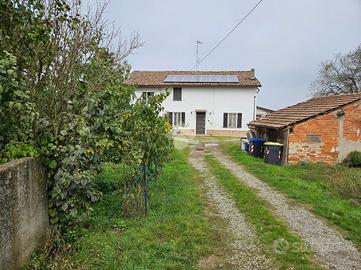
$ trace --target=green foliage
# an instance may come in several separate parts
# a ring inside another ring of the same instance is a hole
[[[17,60],[15,56],[3,50],[0,54],[0,120],[0,164],[20,157],[29,156],[37,156],[38,154],[33,144],[33,121],[36,116],[34,109],[34,105],[31,101],[29,91],[26,87],[24,80],[21,79],[17,65]]]
[[[351,151],[353,152],[349,153],[344,162],[350,166],[359,167],[361,166],[361,152],[357,151]]]
[[[102,25],[101,17],[94,21],[89,15],[83,16],[78,11],[82,9],[78,0],[59,0],[46,2],[40,0],[24,1],[18,0],[12,1],[4,0],[0,4],[5,15],[0,18],[0,103],[0,118],[5,120],[0,122],[0,162],[6,162],[12,159],[24,156],[40,156],[47,169],[49,198],[49,214],[51,224],[72,224],[82,221],[91,210],[91,206],[101,195],[94,182],[103,162],[122,162],[128,166],[133,174],[126,181],[131,182],[135,175],[139,175],[140,164],[161,168],[168,159],[172,143],[166,119],[160,116],[162,110],[161,103],[166,95],[158,96],[148,103],[135,99],[133,88],[123,83],[130,69],[119,51],[113,51],[103,44],[110,44],[105,38],[107,31]]]
[[[38,80],[42,77],[39,71],[41,72],[42,65],[46,63],[47,59],[51,57],[50,42],[50,35],[51,29],[45,19],[44,1],[40,0],[22,1],[24,0],[1,0],[0,5],[1,14],[0,21],[0,52],[7,51],[16,57],[17,61],[17,65],[20,71],[24,71],[23,76]]]
[[[102,171],[96,178],[95,183],[97,189],[104,193],[113,192],[121,190],[124,186],[135,173],[133,168],[123,163],[116,164],[112,163],[104,163]]]
[[[87,237],[79,237],[73,245],[74,253],[70,251],[62,256],[67,260],[63,263],[72,264],[72,269],[195,269],[199,269],[198,262],[204,256],[208,256],[221,241],[213,241],[214,234],[209,220],[206,216],[205,207],[199,187],[199,180],[196,173],[189,164],[185,152],[176,152],[173,156],[173,161],[166,165],[152,191],[154,197],[148,217],[138,217],[127,219],[118,215],[121,211],[118,192],[110,192],[105,194],[100,201],[95,204],[94,210],[87,224],[87,228],[83,233]],[[102,181],[114,182],[119,179],[116,173],[120,168],[116,165],[106,166]]]

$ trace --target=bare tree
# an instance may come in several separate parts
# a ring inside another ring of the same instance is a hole
[[[101,53],[111,54],[114,61],[113,66],[119,68],[118,76],[124,78],[127,76],[130,68],[125,59],[135,50],[143,45],[142,41],[137,33],[132,33],[128,38],[124,38],[118,29],[105,18],[105,12],[107,7],[108,1],[98,0],[95,11],[89,7],[87,10],[82,5],[82,1],[78,0],[39,0],[44,4],[46,21],[51,25],[50,41],[48,50],[51,57],[41,62],[37,76],[33,74],[29,74],[29,81],[33,82],[32,86],[34,99],[43,115],[47,115],[54,122],[59,122],[66,110],[69,101],[74,93],[79,92],[79,80],[85,80],[87,84],[87,91],[95,91],[108,83],[109,78],[115,74],[104,68],[100,68],[95,72],[91,70],[90,63],[96,59]],[[37,78],[35,81],[31,78]],[[42,106],[45,104],[49,106]]]
[[[322,62],[318,77],[311,85],[311,90],[314,96],[325,96],[347,94],[351,94],[361,92],[361,45],[354,50],[344,55],[338,54],[335,57],[335,59]]]

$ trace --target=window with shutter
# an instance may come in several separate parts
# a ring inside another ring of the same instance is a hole
[[[170,125],[173,126],[173,113],[172,112],[168,112],[168,117]]]
[[[173,120],[173,125],[176,127],[184,127],[185,125],[185,112],[174,112]]]
[[[242,128],[242,113],[224,113],[223,116],[223,127],[226,128]]]
[[[237,116],[237,128],[242,128],[242,113],[238,113]]]
[[[226,128],[228,127],[227,121],[228,119],[228,114],[226,113],[224,113],[223,118],[223,127]]]

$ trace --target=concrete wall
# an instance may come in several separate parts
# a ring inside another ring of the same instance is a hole
[[[320,162],[324,162],[329,164],[333,164],[338,162],[342,162],[347,155],[353,151],[361,151],[361,102],[358,102],[344,107],[343,110],[334,111],[328,114],[315,118],[294,126],[293,131],[289,136],[289,144],[288,163],[293,164],[303,161]],[[310,141],[307,135],[313,135],[320,136],[321,141],[319,142]]]
[[[257,96],[257,88],[233,88],[222,87],[218,88],[212,87],[182,87],[182,101],[173,101],[173,89],[170,87],[170,94],[163,104],[165,111],[174,112],[185,112],[185,126],[183,127],[177,128],[177,133],[190,135],[195,134],[196,122],[196,111],[206,111],[206,134],[210,135],[227,136],[237,136],[244,135],[248,129],[247,124],[252,121],[256,112],[254,110],[254,97]],[[242,128],[223,128],[223,113],[242,113]],[[136,90],[136,96],[140,97],[143,91],[155,92],[155,94],[165,91],[165,89],[145,88],[141,87]]]
[[[48,214],[47,191],[45,173],[39,160],[34,158],[23,158],[0,166],[0,269],[8,269],[6,270],[18,269],[25,264],[35,249],[42,245],[46,239],[49,225]]]

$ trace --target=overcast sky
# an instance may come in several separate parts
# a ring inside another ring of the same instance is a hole
[[[309,85],[316,77],[320,62],[332,58],[337,53],[345,53],[361,44],[361,0],[264,0],[251,16],[210,56],[200,65],[199,70],[248,70],[255,67],[257,77],[263,85],[258,100],[259,105],[275,109],[281,108],[309,98],[310,94]],[[134,54],[130,56],[128,60],[134,70],[188,70],[193,68],[195,61],[195,43],[197,39],[205,43],[200,46],[200,57],[204,56],[259,0],[160,0],[110,0],[106,14],[106,18],[120,28],[124,37],[134,31],[138,32],[145,44]],[[95,0],[86,0],[85,3],[94,4]]]

